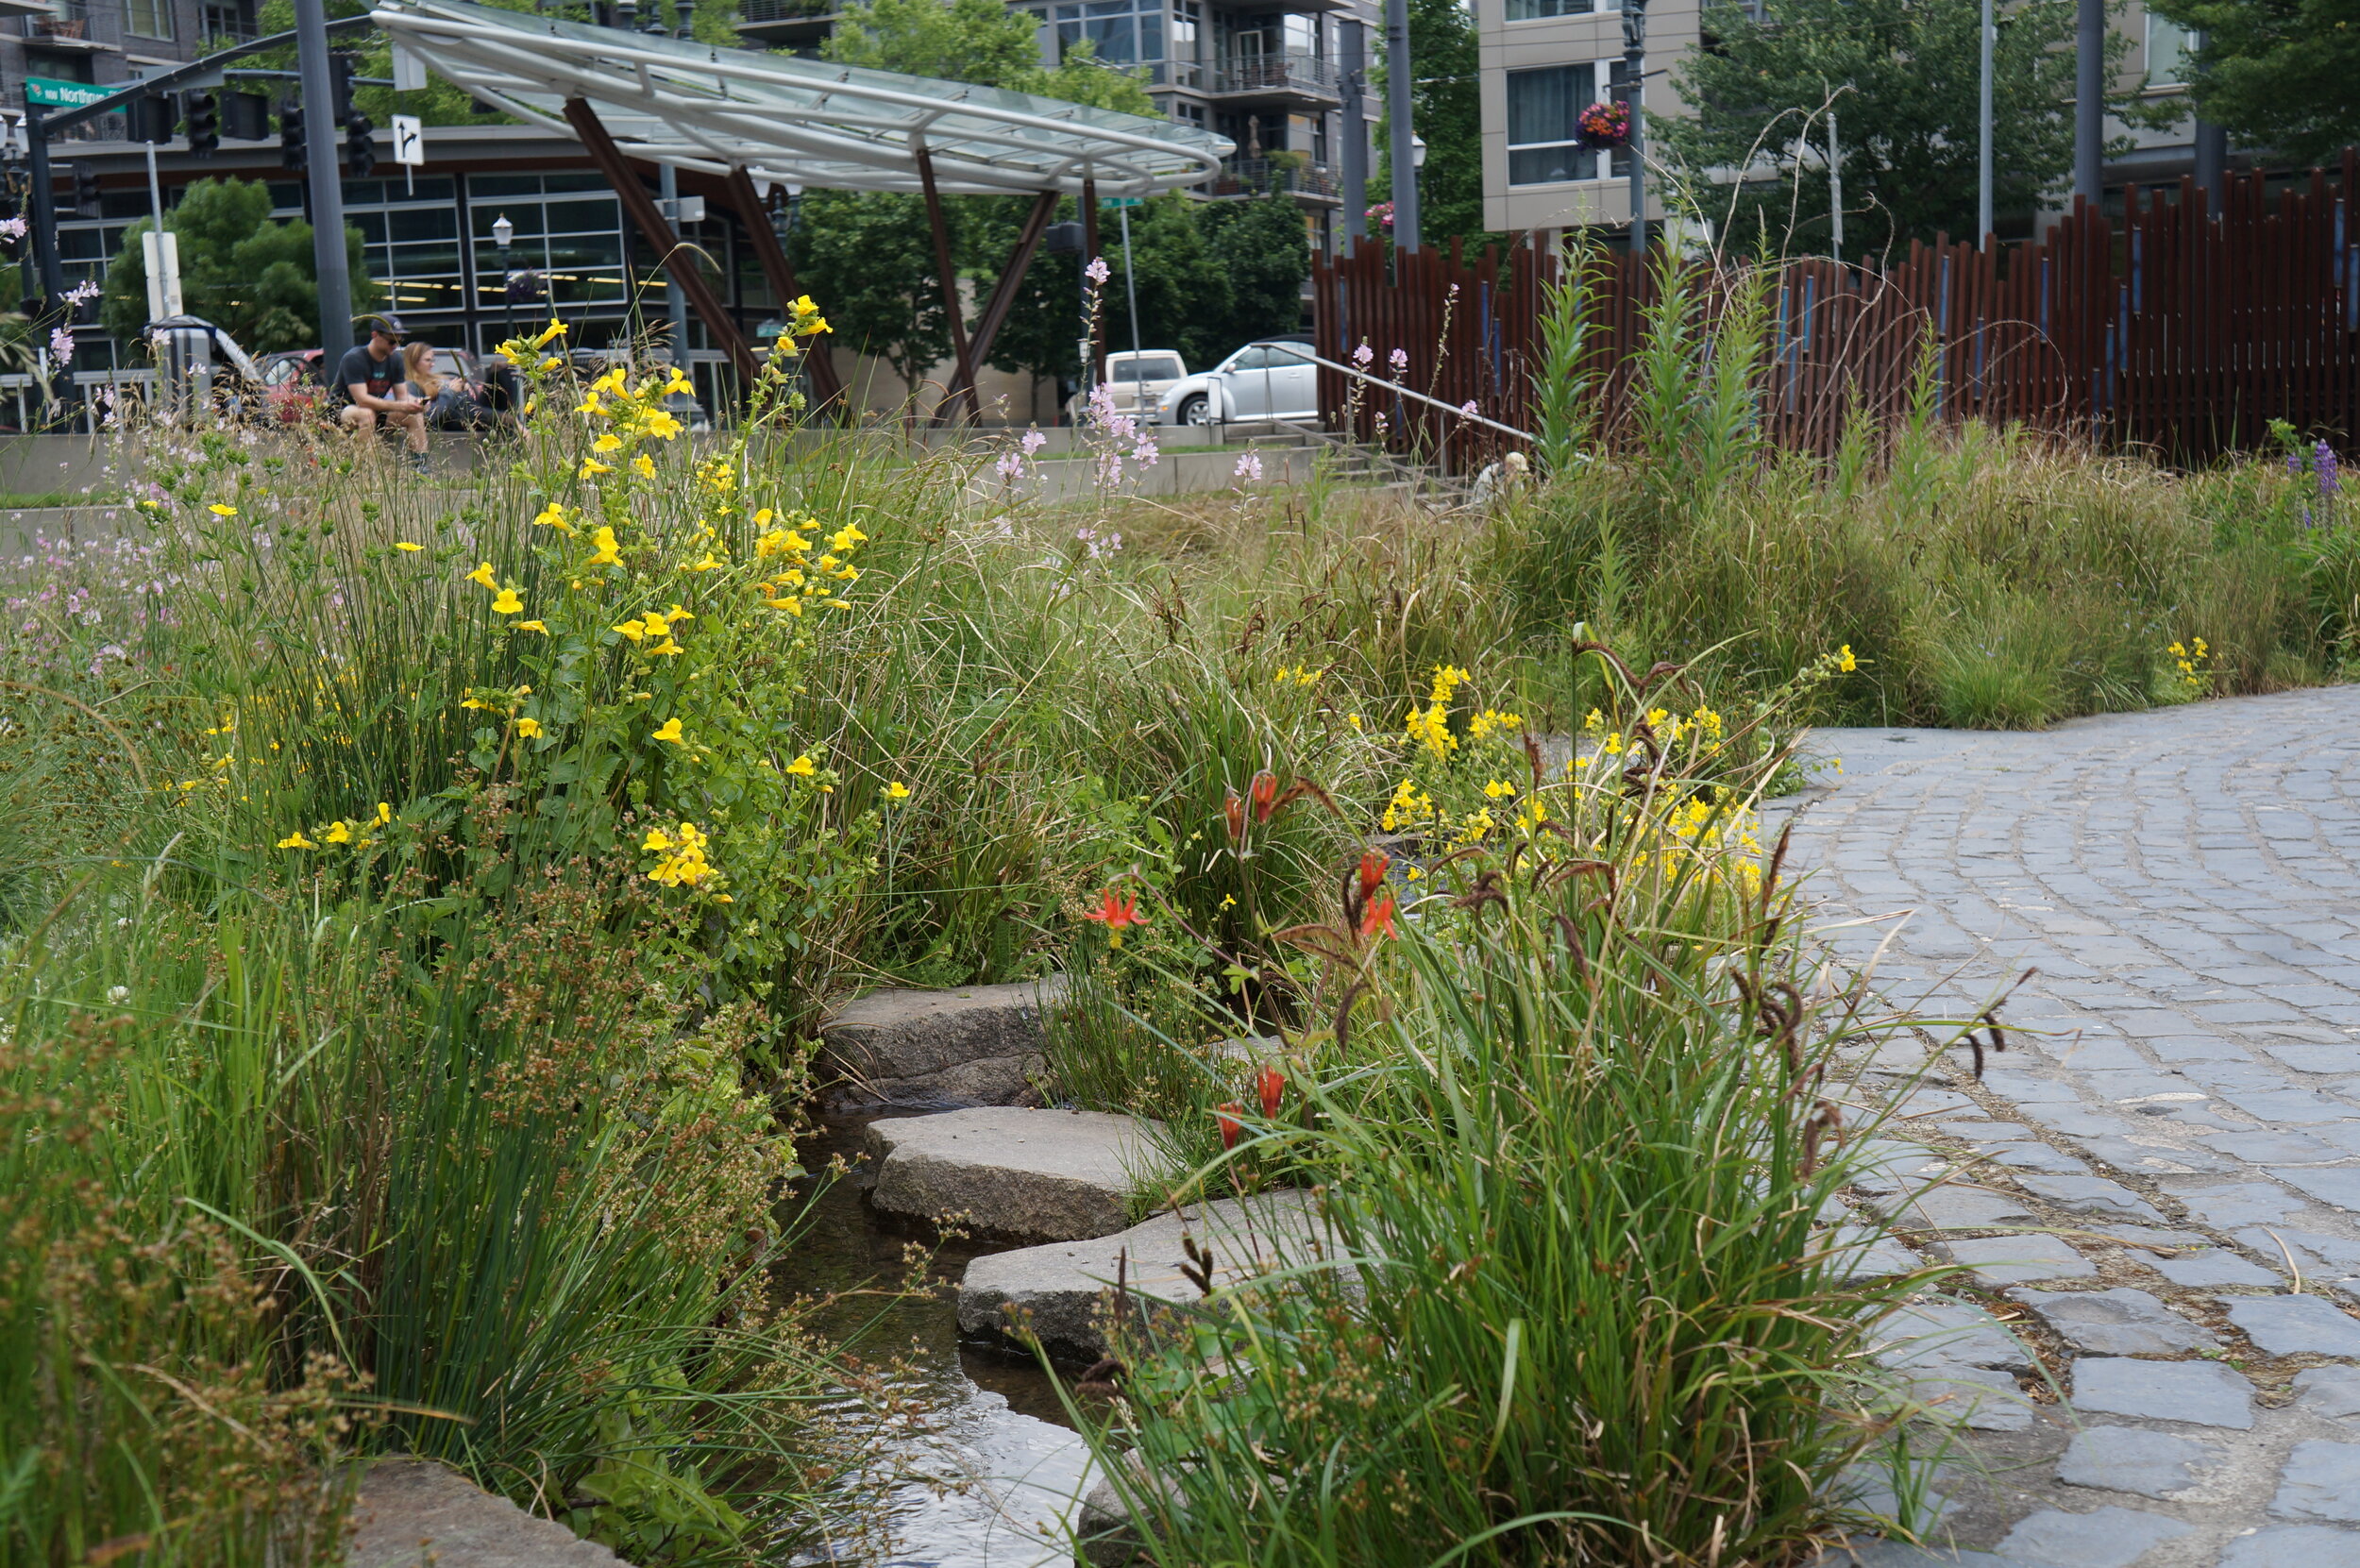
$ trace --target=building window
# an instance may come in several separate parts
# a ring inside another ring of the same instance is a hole
[[[1507,73],[1509,176],[1510,186],[1556,183],[1594,177],[1595,155],[1578,148],[1576,117],[1592,102],[1596,68],[1589,62]]]
[[[126,0],[126,27],[129,33],[146,39],[169,41],[175,39],[173,7],[173,0]]]
[[[1590,14],[1621,9],[1620,0],[1506,0],[1506,21],[1512,22]]]
[[[2145,62],[2148,87],[2152,89],[2183,86],[2187,77],[2187,61],[2193,43],[2187,29],[2150,10],[2146,15]]]
[[[1060,54],[1085,39],[1092,42],[1095,59],[1116,66],[1159,65],[1165,59],[1165,0],[1087,0],[1083,4],[1063,3],[1054,8]],[[1158,69],[1154,76],[1160,82],[1163,74]]]

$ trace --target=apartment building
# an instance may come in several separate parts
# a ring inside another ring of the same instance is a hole
[[[1624,29],[1620,0],[1474,0],[1479,42],[1486,227],[1503,232],[1583,228],[1627,234],[1630,219],[1627,152],[1602,154],[1575,146],[1574,117],[1589,103],[1618,99],[1624,91]],[[1646,8],[1642,93],[1645,110],[1661,116],[1694,113],[1674,87],[1679,64],[1698,45],[1703,19],[1699,0],[1658,0]],[[2114,19],[2132,42],[2120,84],[2153,97],[2183,96],[2189,40],[2177,25],[2131,0]],[[2109,117],[2107,138],[2131,137],[2135,150],[2106,164],[2110,201],[2118,204],[2124,186],[2173,183],[2193,165],[2193,118],[2167,132],[2132,129]],[[1660,193],[1650,184],[1649,221],[1666,218]],[[2019,228],[2033,215],[2014,214]]]

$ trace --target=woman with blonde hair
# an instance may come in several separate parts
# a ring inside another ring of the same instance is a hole
[[[424,341],[412,341],[402,350],[406,382],[412,396],[430,407],[443,390],[443,379],[434,368],[435,349]]]

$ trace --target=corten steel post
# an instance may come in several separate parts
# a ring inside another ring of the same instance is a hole
[[[1347,20],[1339,22],[1341,76],[1340,152],[1345,255],[1356,253],[1358,242],[1366,237],[1368,139],[1364,99],[1366,85],[1366,29],[1361,22]]]
[[[304,125],[306,177],[311,204],[324,376],[332,375],[337,362],[354,342],[351,295],[341,188],[342,160],[323,0],[294,0],[300,87],[308,110]]]
[[[954,355],[953,388],[971,384],[973,370],[944,214],[928,150],[921,143],[913,150],[929,218],[932,239]],[[947,394],[937,412],[950,407],[951,396]]]
[[[1413,65],[1409,40],[1407,0],[1386,0],[1389,149],[1391,160],[1393,241],[1398,251],[1416,251],[1420,245],[1420,221],[1413,117]]]
[[[1624,0],[1622,17],[1624,38],[1627,102],[1629,117],[1628,153],[1630,158],[1628,182],[1631,220],[1629,245],[1632,256],[1644,255],[1646,247],[1646,194],[1644,143],[1644,61],[1646,17],[1644,0]]]
[[[2106,0],[2078,0],[2077,19],[2074,180],[2074,193],[2096,208],[2103,199],[2103,171],[2104,61],[2106,35]]]
[[[1994,228],[1994,66],[1995,26],[1992,0],[1981,0],[1979,25],[1979,124],[1977,249],[1987,249]]]
[[[1095,178],[1085,177],[1081,200],[1085,235],[1085,268],[1090,262],[1100,260],[1099,250],[1100,239]],[[1085,397],[1104,380],[1104,312],[1102,309],[1092,312],[1089,322],[1089,362],[1086,368]]]
[[[582,98],[567,98],[563,106],[565,118],[618,196],[625,211],[640,233],[659,253],[677,288],[682,290],[715,343],[729,353],[750,394],[761,371],[757,356],[697,268],[695,257],[686,251],[589,104]]]
[[[802,292],[766,210],[744,168],[733,167],[726,180],[729,198],[737,211],[750,244],[784,314]],[[841,398],[844,387],[834,368],[823,334],[808,340],[802,347],[814,392],[822,404]]]

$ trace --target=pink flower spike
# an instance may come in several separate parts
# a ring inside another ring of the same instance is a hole
[[[1093,286],[1104,286],[1110,277],[1110,269],[1103,258],[1094,258],[1085,269],[1086,276]]]
[[[1389,352],[1388,361],[1390,367],[1397,374],[1404,372],[1408,368],[1408,357],[1403,348],[1396,346]]]
[[[1458,412],[1465,417],[1475,417],[1478,413],[1478,405],[1475,399],[1470,399],[1461,406]]]

